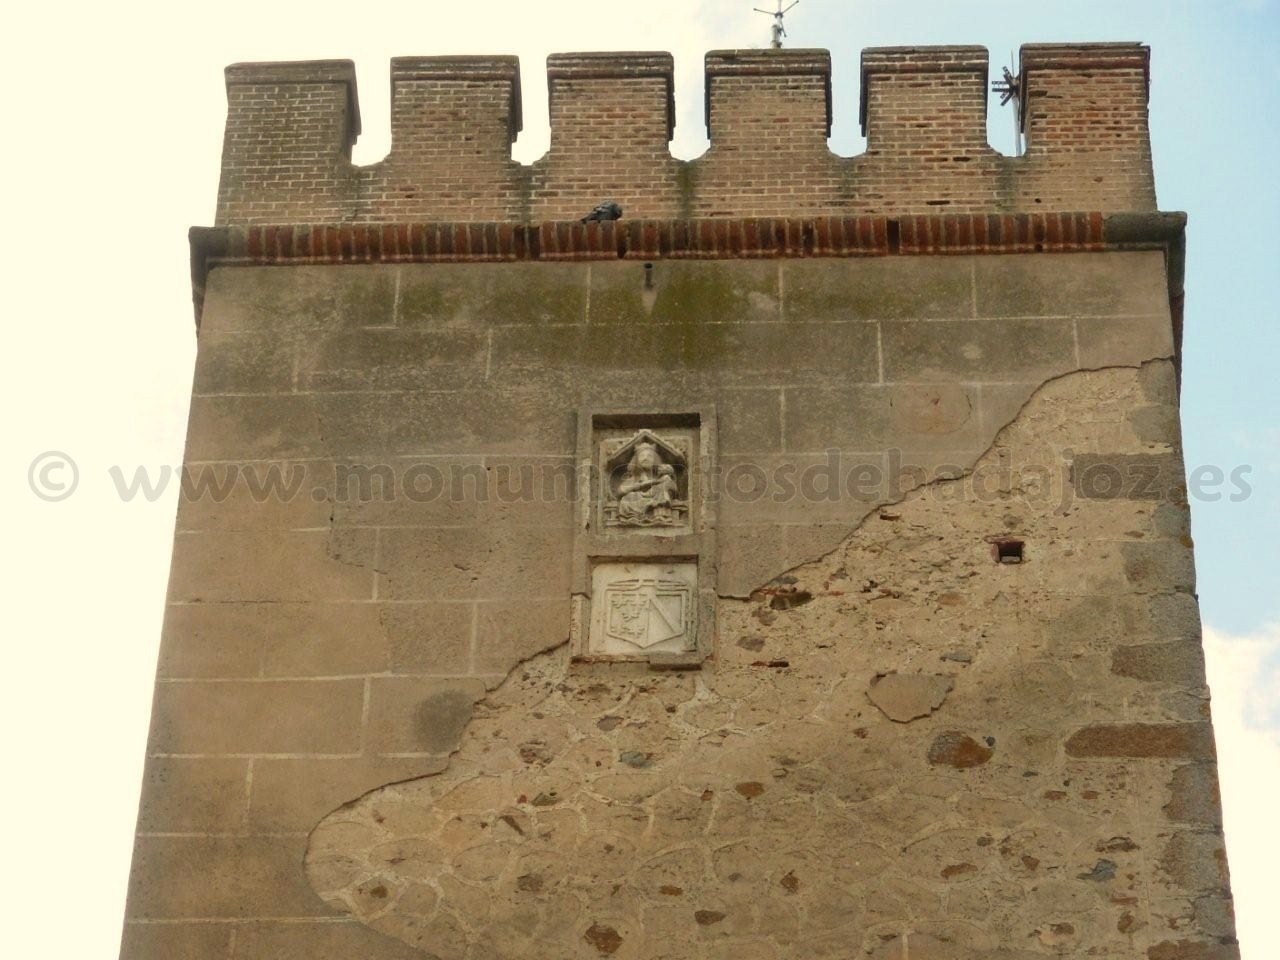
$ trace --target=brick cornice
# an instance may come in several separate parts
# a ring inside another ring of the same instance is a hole
[[[1097,251],[1115,247],[1164,246],[1183,230],[1185,214],[1108,214],[1089,212],[1028,214],[947,214],[894,217],[882,216],[634,220],[594,223],[561,221],[526,224],[505,222],[346,223],[192,227],[191,239],[207,264],[255,265],[684,258],[707,259]]]
[[[567,220],[532,224],[497,222],[351,224],[347,223],[195,227],[191,231],[193,283],[198,317],[206,273],[213,266],[464,262],[843,257],[1061,252],[1095,252],[1110,249],[1164,249],[1169,256],[1170,298],[1180,302],[1183,229],[1187,218],[1182,213],[1116,214],[1074,213],[766,218],[635,220],[584,224]]]

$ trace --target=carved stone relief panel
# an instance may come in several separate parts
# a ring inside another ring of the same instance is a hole
[[[583,410],[579,417],[577,447],[578,490],[589,493],[579,501],[575,528],[570,628],[575,663],[586,669],[612,662],[646,662],[654,670],[700,669],[713,652],[716,585],[716,502],[709,494],[707,478],[715,476],[715,408],[704,406],[686,410]]]
[[[597,563],[592,570],[592,617],[589,632],[588,653],[595,655],[637,657],[660,653],[683,653],[695,649],[697,634],[697,563]]]
[[[690,482],[691,437],[643,428],[629,435],[608,437],[600,441],[599,458],[600,524],[606,531],[621,532],[650,529],[655,532],[668,533],[673,529],[688,528],[690,523]]]

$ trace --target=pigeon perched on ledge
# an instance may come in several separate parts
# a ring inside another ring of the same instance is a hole
[[[602,202],[595,207],[592,211],[582,218],[580,222],[585,223],[592,221],[612,221],[620,219],[623,213],[622,207],[617,203],[611,200]]]

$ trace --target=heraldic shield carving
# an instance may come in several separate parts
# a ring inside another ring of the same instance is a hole
[[[693,648],[696,642],[695,618],[696,564],[598,564],[593,572],[593,602],[591,640],[592,652],[611,654],[642,654],[652,652],[682,652]]]

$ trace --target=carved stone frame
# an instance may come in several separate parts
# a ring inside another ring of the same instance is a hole
[[[713,405],[698,405],[679,409],[625,410],[584,408],[579,411],[576,446],[577,489],[572,584],[571,645],[574,665],[646,664],[651,669],[699,669],[714,650],[717,571],[715,473],[716,417]],[[695,563],[697,567],[695,649],[683,654],[638,652],[633,656],[592,654],[589,646],[592,615],[592,583],[594,567],[602,563]],[[681,528],[607,529],[602,522],[602,478],[598,461],[602,431],[641,430],[678,431],[693,439],[688,461],[689,524]]]

